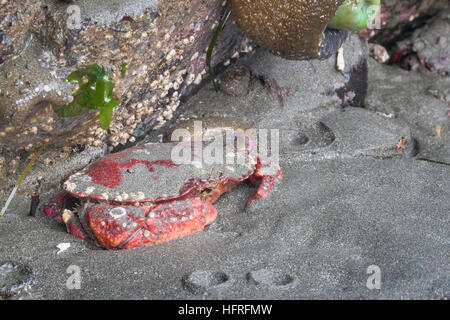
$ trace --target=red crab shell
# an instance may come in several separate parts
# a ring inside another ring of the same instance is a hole
[[[224,180],[233,181],[237,183],[248,178],[254,172],[257,159],[249,157],[247,164],[207,164],[204,160],[196,161],[194,156],[190,164],[180,164],[172,161],[172,151],[174,146],[181,146],[176,143],[164,143],[132,147],[117,153],[106,155],[85,169],[70,176],[63,185],[63,189],[78,198],[88,198],[95,201],[99,201],[129,204],[167,201],[185,196],[201,185],[211,185]],[[202,147],[207,146],[204,142]]]
[[[207,141],[194,143],[170,143],[146,145],[129,148],[117,153],[107,155],[81,171],[71,175],[63,185],[65,193],[49,200],[43,209],[45,214],[64,222],[69,233],[82,238],[89,236],[106,249],[119,248],[127,248],[147,245],[180,237],[202,230],[204,226],[214,221],[217,213],[212,203],[218,199],[220,195],[247,178],[254,184],[259,184],[259,188],[249,199],[249,203],[258,198],[266,198],[276,178],[282,177],[279,168],[255,156],[223,148],[225,163],[209,163],[196,155],[194,148],[209,146]],[[172,160],[175,146],[179,152],[181,146],[193,154],[192,160],[187,163],[177,163]],[[76,198],[81,204],[77,214],[65,209],[68,198]],[[237,161],[235,155],[244,156]]]

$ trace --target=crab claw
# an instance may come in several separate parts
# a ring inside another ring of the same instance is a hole
[[[85,239],[86,235],[80,222],[80,221],[73,211],[66,209],[65,209],[62,214],[62,220],[66,226],[67,232],[71,234],[80,238]]]
[[[258,187],[255,193],[250,196],[247,201],[245,209],[247,209],[256,199],[261,198],[263,199],[268,197],[270,191],[275,183],[275,179],[281,179],[282,173],[278,165],[273,164],[270,160],[258,157],[255,172],[250,178],[252,184]]]
[[[100,244],[107,249],[114,249],[129,248],[152,244],[169,240],[188,235],[203,230],[204,227],[214,221],[216,217],[216,210],[213,205],[198,198],[192,198],[183,200],[176,200],[159,204],[152,208],[151,206],[127,206],[93,205],[87,208],[83,215],[86,221]]]
[[[64,223],[66,227],[68,233],[81,238],[85,240],[86,235],[80,222],[78,218],[74,212],[68,209],[64,209],[67,204],[67,201],[69,196],[67,192],[63,192],[48,200],[45,204],[43,209],[43,213],[47,216],[54,219]]]

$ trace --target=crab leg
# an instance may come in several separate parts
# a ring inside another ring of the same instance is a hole
[[[66,227],[67,232],[75,236],[85,239],[86,235],[80,222],[78,218],[72,210],[64,209],[66,206],[66,202],[70,196],[67,192],[63,192],[48,200],[45,205],[43,211],[45,215],[49,217],[57,220],[64,223]]]
[[[67,232],[71,234],[80,238],[84,239],[87,237],[84,231],[79,219],[74,212],[71,211],[67,209],[64,209],[62,216],[62,220],[66,226]]]
[[[249,197],[246,204],[246,208],[252,204],[256,199],[261,198],[263,199],[267,197],[275,182],[275,179],[281,179],[282,173],[278,166],[276,166],[269,162],[264,164],[261,159],[258,157],[255,172],[250,178],[251,183],[256,186],[258,186],[256,192]]]

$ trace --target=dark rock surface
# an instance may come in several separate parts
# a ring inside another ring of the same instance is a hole
[[[412,45],[412,51],[416,53],[419,60],[432,71],[436,71],[444,75],[450,73],[450,36],[449,32],[450,28],[450,10],[445,10],[438,15],[427,25],[415,31],[410,41]]]

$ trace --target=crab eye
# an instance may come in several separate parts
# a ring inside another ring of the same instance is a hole
[[[119,219],[126,215],[126,210],[124,208],[120,207],[117,207],[110,210],[109,213],[114,219]]]

